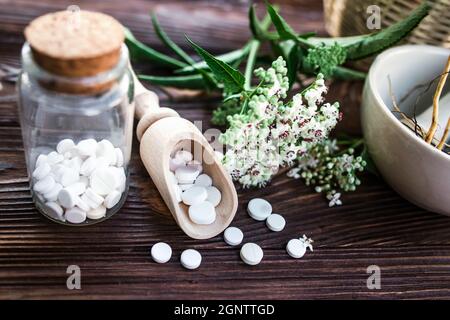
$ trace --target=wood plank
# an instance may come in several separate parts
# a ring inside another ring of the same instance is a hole
[[[184,48],[190,49],[184,38],[184,34],[188,35],[195,41],[211,51],[222,52],[235,49],[245,43],[250,35],[247,16],[248,3],[236,0],[224,2],[220,1],[192,1],[172,0],[163,2],[138,0],[134,1],[93,1],[84,0],[76,2],[80,8],[105,12],[115,17],[134,32],[137,38],[161,50],[161,44],[153,31],[148,12],[153,11],[157,14],[162,26],[171,37]],[[0,36],[2,41],[11,44],[21,44],[23,40],[22,30],[33,18],[50,11],[64,10],[74,3],[68,0],[48,1],[16,0],[0,0],[0,29],[4,35]],[[321,2],[303,1],[290,2],[283,6],[283,14],[287,20],[299,32],[308,31],[325,32],[322,21]],[[259,4],[259,12],[263,11],[263,5]]]
[[[438,299],[450,297],[450,238],[450,219],[420,209],[402,199],[379,178],[366,174],[358,191],[344,196],[344,206],[330,209],[325,200],[299,181],[293,180],[280,173],[267,188],[243,190],[238,186],[239,206],[234,224],[244,231],[246,241],[258,242],[266,252],[263,262],[257,267],[246,266],[240,261],[238,249],[227,246],[220,236],[202,241],[189,239],[167,215],[168,211],[139,159],[137,140],[133,140],[130,193],[122,209],[114,217],[98,225],[81,228],[64,227],[50,222],[36,211],[30,196],[14,89],[12,85],[5,84],[0,94],[0,299],[70,298],[79,299],[110,298],[234,299],[387,298],[417,298]],[[156,48],[161,48],[149,24],[147,11],[155,10],[168,33],[185,48],[184,32],[211,51],[222,52],[241,46],[249,36],[246,17],[247,3],[238,0],[224,1],[120,1],[96,2],[83,0],[78,2],[81,7],[110,13],[132,29],[138,37]],[[66,8],[71,1],[0,0],[0,60],[18,67],[23,28],[33,18],[43,13]],[[321,1],[279,1],[284,16],[299,31],[323,30]],[[338,82],[333,85],[328,99],[341,101],[346,117],[338,130],[353,133],[360,133],[358,113],[362,83]],[[212,109],[217,106],[218,98],[204,96],[193,99],[170,99],[161,92],[162,106],[171,106],[189,120],[202,120],[204,129],[211,128],[210,118]],[[253,197],[263,197],[271,200],[275,211],[286,217],[287,228],[281,233],[270,232],[262,222],[255,222],[245,213],[246,204]],[[306,234],[314,239],[314,252],[299,260],[290,259],[284,250],[287,240]],[[174,257],[166,266],[153,263],[149,256],[149,249],[156,241],[168,241],[174,249]],[[204,259],[201,269],[191,272],[182,269],[178,261],[181,250],[192,247],[200,250]],[[82,291],[66,290],[66,267],[75,263],[82,268]],[[366,267],[372,264],[380,266],[382,274],[382,290],[371,291],[366,288]]]
[[[3,298],[74,298],[91,299],[100,298],[115,299],[128,298],[177,299],[199,299],[207,297],[213,299],[292,299],[337,298],[343,299],[360,298],[418,298],[437,299],[447,297],[450,293],[448,288],[450,260],[450,251],[448,247],[436,246],[427,249],[420,247],[378,248],[369,252],[363,248],[345,248],[339,247],[321,248],[300,260],[290,259],[282,249],[266,249],[264,261],[257,267],[245,266],[238,258],[238,250],[233,248],[202,250],[203,260],[201,268],[194,272],[183,270],[176,258],[164,265],[159,265],[149,261],[147,249],[143,247],[130,253],[112,249],[108,252],[94,255],[83,252],[72,253],[68,251],[65,255],[48,253],[44,256],[7,258],[8,264],[2,263],[0,278],[1,283],[0,294]],[[82,290],[66,290],[66,261],[80,265],[82,277]],[[371,264],[379,265],[381,269],[381,290],[367,290],[366,282],[368,275],[365,269]],[[32,286],[34,290],[26,290]],[[177,256],[180,249],[176,249]]]

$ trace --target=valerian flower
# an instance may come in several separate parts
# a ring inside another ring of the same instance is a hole
[[[327,91],[322,74],[318,74],[316,81],[302,92],[297,94],[287,104],[282,100],[286,97],[289,86],[285,61],[280,56],[267,71],[261,68],[255,70],[255,74],[260,80],[260,84],[249,99],[247,109],[240,113],[228,117],[229,127],[220,137],[220,141],[228,147],[223,160],[224,165],[233,178],[241,183],[244,187],[255,186],[264,186],[281,167],[293,165],[295,160],[305,154],[311,147],[324,140],[339,121],[340,115],[338,102],[323,104],[323,96]]]
[[[335,67],[343,64],[346,60],[347,56],[347,52],[345,48],[337,43],[332,44],[334,45],[325,46],[327,45],[317,46],[308,50],[308,54],[305,60],[305,65],[314,70],[317,70],[322,73],[326,77],[331,76],[333,72]]]
[[[366,163],[361,157],[354,155],[354,149],[350,148],[343,153],[339,151],[336,140],[327,140],[310,147],[303,155],[298,158],[298,165],[290,170],[287,175],[296,179],[301,178],[304,180],[306,185],[315,186],[315,191],[319,193],[325,193],[330,207],[341,205],[342,203],[340,190],[345,191],[354,191],[361,182],[356,173],[364,170]]]

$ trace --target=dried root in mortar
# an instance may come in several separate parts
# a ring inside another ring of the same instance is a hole
[[[438,127],[439,111],[439,101],[447,78],[450,71],[450,55],[443,71],[444,72],[427,84],[414,87],[407,95],[400,100],[401,104],[409,95],[416,90],[426,86],[426,89],[418,95],[414,109],[413,116],[411,117],[401,111],[398,104],[395,96],[392,90],[392,86],[390,78],[388,76],[389,88],[389,92],[391,97],[394,113],[399,113],[402,118],[400,121],[426,142],[433,145],[438,149],[441,150],[445,147],[450,147],[446,142],[450,129],[450,117],[448,120],[442,136],[440,139],[436,136],[436,131]],[[415,110],[418,102],[423,94],[429,90],[434,82],[439,79],[439,81],[433,97],[433,106],[431,123],[428,129],[424,128],[418,123]]]
[[[438,122],[439,100],[444,86],[450,70],[450,56],[449,56],[443,73],[440,77],[440,79],[434,95],[433,102],[433,108],[432,123],[427,133],[425,141],[430,144],[434,137],[437,127]],[[443,136],[441,140],[443,145],[445,141],[446,136]],[[438,144],[441,145],[441,142]],[[447,125],[448,128],[448,122]]]

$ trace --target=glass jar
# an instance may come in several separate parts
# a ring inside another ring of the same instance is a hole
[[[128,49],[122,44],[120,58],[114,68],[94,76],[74,78],[52,74],[39,67],[35,62],[29,44],[25,43],[22,50],[22,72],[18,81],[20,121],[27,167],[33,200],[39,211],[52,220],[67,225],[87,225],[102,221],[110,217],[120,209],[127,195],[129,183],[129,172],[128,167],[132,144],[132,133],[134,110],[133,98],[134,88],[132,77],[128,68]],[[88,194],[87,189],[93,190],[93,172],[99,172],[105,168],[99,176],[109,184],[105,188],[109,189],[114,181],[114,192],[112,197],[107,193]],[[63,88],[102,88],[92,91],[74,90],[82,93],[71,92]],[[85,143],[83,151],[79,142],[86,139],[93,139],[97,142]],[[68,140],[60,145],[61,154],[56,150],[59,142],[65,139],[71,139],[75,146]],[[70,195],[62,195],[58,189],[70,189]],[[114,173],[114,178],[104,177],[105,172]],[[86,212],[87,218],[83,221],[80,211]],[[90,165],[83,166],[88,158],[92,158]],[[111,150],[109,141],[115,147],[113,156]],[[107,156],[99,151],[100,144],[102,152],[108,149]],[[80,184],[69,187],[79,181],[84,185],[84,190]],[[78,170],[78,181],[73,173]],[[44,164],[48,164],[51,169],[47,174],[48,167]],[[36,164],[44,167],[38,169]],[[92,147],[86,149],[86,144]]]

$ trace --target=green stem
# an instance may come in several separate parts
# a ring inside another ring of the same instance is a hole
[[[340,66],[336,66],[333,71],[331,76],[335,79],[346,80],[363,80],[365,79],[367,75],[366,73]]]
[[[305,88],[300,92],[300,95],[304,95],[304,93],[315,86],[315,81],[313,82]]]
[[[142,75],[138,75],[138,78],[141,80],[147,81],[155,85],[166,86],[187,89],[195,89],[202,90],[205,88],[206,84],[202,75],[200,74],[194,74],[196,75],[180,76],[160,76]]]
[[[157,51],[149,47],[135,39],[131,32],[125,28],[125,33],[126,37],[125,42],[130,52],[130,56],[132,60],[137,60],[142,59],[151,61],[160,65],[166,66],[174,69],[178,68],[182,68],[188,66],[187,64]]]
[[[251,88],[251,82],[255,63],[257,54],[261,44],[259,40],[253,39],[251,43],[250,49],[245,70],[245,78],[244,89],[246,90],[250,90]]]
[[[246,111],[249,99],[246,95],[245,97],[244,100],[244,104],[243,102],[240,113],[241,115],[245,113]]]
[[[157,35],[160,39],[166,46],[170,48],[182,59],[187,63],[191,65],[195,64],[195,61],[170,38],[163,29],[160,24],[158,20],[156,15],[153,13],[152,15],[151,13],[151,18],[154,29]]]
[[[267,31],[271,23],[271,19],[269,14],[268,15],[267,13],[261,22],[261,28],[265,31]],[[277,6],[274,6],[275,9],[277,9]]]
[[[353,143],[348,147],[341,151],[337,153],[338,156],[342,155],[348,152],[349,149],[355,149],[364,143],[364,139],[355,139]],[[338,143],[339,145],[339,142]]]
[[[359,139],[350,147],[354,149],[355,149],[364,143],[364,139]]]
[[[244,90],[251,90],[251,82],[256,59],[258,51],[260,47],[261,43],[259,40],[252,38],[247,45],[251,46],[248,55],[247,64],[245,70],[245,77]],[[271,23],[270,15],[267,14],[261,22],[261,29],[266,32]]]

